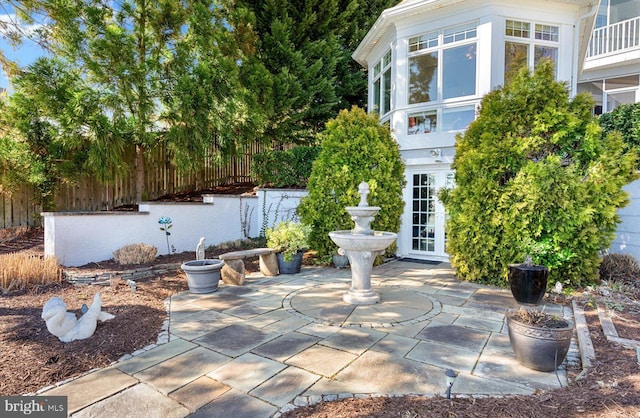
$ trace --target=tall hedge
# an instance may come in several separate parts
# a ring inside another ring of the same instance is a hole
[[[453,165],[456,172],[456,188],[440,194],[449,214],[447,225],[447,249],[458,275],[466,280],[503,285],[507,284],[507,264],[524,261],[526,254],[532,255],[534,263],[548,265],[550,272],[550,286],[559,281],[568,286],[585,285],[597,281],[600,251],[609,247],[619,221],[616,210],[627,204],[628,196],[620,188],[633,178],[634,153],[625,151],[620,135],[614,134],[603,137],[600,128],[591,115],[592,99],[581,94],[571,100],[565,84],[555,81],[553,68],[548,63],[539,67],[534,74],[524,71],[520,72],[511,83],[486,95],[482,102],[478,118],[456,142],[456,154]]]
[[[611,112],[605,113],[599,116],[598,121],[605,134],[615,131],[620,131],[627,148],[631,148],[635,149],[636,153],[640,152],[640,103],[633,104],[624,104],[619,106]],[[640,163],[635,166],[640,169]]]
[[[328,232],[335,230],[349,230],[354,228],[354,224],[344,207],[359,205],[358,185],[364,181],[368,182],[370,189],[368,200],[369,205],[382,207],[371,226],[376,230],[398,232],[400,225],[400,217],[403,211],[402,189],[405,183],[404,176],[404,165],[401,159],[398,145],[391,137],[388,127],[380,125],[378,116],[366,114],[361,108],[354,107],[349,111],[343,109],[335,119],[328,122],[324,131],[319,135],[321,150],[313,165],[308,184],[309,195],[301,201],[297,210],[302,222],[312,226],[309,242],[311,248],[317,251],[321,260],[326,260],[337,251],[337,246],[329,239]],[[395,252],[393,247],[387,251]]]

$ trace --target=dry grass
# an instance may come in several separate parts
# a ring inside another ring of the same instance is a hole
[[[62,280],[62,270],[54,257],[42,257],[34,255],[15,253],[0,255],[0,288],[4,294],[9,292],[39,285],[44,285],[52,283],[60,283]]]
[[[123,247],[113,252],[114,259],[117,263],[122,265],[141,264],[150,263],[154,261],[157,255],[157,248],[151,245],[142,243],[124,245]]]

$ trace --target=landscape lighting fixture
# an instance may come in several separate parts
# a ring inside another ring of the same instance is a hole
[[[445,378],[447,386],[446,392],[447,396],[447,400],[451,398],[451,389],[457,377],[457,373],[455,372],[451,369],[447,369],[445,372]]]

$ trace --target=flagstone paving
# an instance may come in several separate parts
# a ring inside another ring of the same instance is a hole
[[[445,393],[444,371],[449,368],[460,374],[452,389],[453,395],[490,395],[527,394],[540,389],[556,388],[567,384],[564,366],[551,373],[533,371],[518,364],[510,347],[504,316],[507,310],[519,308],[508,290],[457,281],[449,264],[427,264],[398,260],[374,268],[371,287],[382,296],[379,304],[355,307],[342,301],[342,294],[350,287],[350,271],[307,266],[298,274],[266,278],[258,273],[247,275],[244,287],[221,285],[216,293],[197,295],[186,292],[171,297],[169,321],[169,342],[155,346],[106,368],[46,391],[42,395],[68,396],[71,416],[127,417],[131,416],[204,417],[271,417],[299,405],[343,397],[415,394],[432,395]],[[574,321],[569,307],[548,305],[544,309]],[[579,350],[574,340],[566,360],[579,362]]]

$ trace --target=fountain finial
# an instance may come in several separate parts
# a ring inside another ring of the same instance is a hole
[[[368,206],[368,196],[370,192],[370,189],[368,183],[364,181],[360,183],[358,187],[358,191],[361,197],[360,199],[359,206]]]

